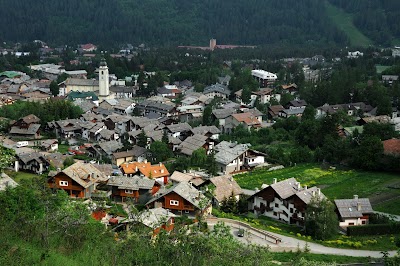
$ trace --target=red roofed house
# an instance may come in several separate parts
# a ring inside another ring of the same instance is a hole
[[[385,155],[400,156],[400,139],[391,139],[383,141],[384,153]]]
[[[91,52],[97,50],[97,46],[93,45],[95,44],[88,43],[88,44],[81,45],[81,49],[85,52]]]
[[[169,173],[164,164],[160,163],[155,165],[151,165],[151,163],[146,160],[143,162],[127,162],[120,165],[121,170],[124,175],[131,176],[137,175],[144,176],[151,179],[156,179],[157,182],[167,184],[168,182]]]
[[[226,119],[226,131],[228,132],[232,132],[232,130],[241,124],[246,128],[249,130],[252,128],[257,129],[261,127],[262,119],[262,113],[260,112],[256,109],[252,109],[251,111],[244,113],[238,113],[233,114]]]

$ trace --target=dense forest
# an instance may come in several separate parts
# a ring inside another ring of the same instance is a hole
[[[229,1],[215,0],[202,1],[198,0],[189,1],[175,0],[150,0],[146,1],[132,0],[97,0],[93,1],[83,0],[56,1],[42,0],[33,1],[23,0],[14,1],[8,0],[3,0],[0,15],[0,29],[2,33],[2,41],[28,41],[39,39],[56,44],[72,44],[90,42],[101,44],[113,44],[127,42],[135,44],[145,43],[159,46],[182,45],[208,45],[208,40],[212,37],[217,39],[219,43],[230,44],[249,44],[260,45],[265,44],[308,45],[347,44],[348,40],[345,34],[337,29],[333,23],[326,19],[325,5],[324,1],[308,0],[299,1],[295,0],[276,1],[272,0],[233,0]]]

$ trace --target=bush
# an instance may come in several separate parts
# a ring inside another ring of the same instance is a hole
[[[388,224],[373,224],[361,226],[352,226],[347,228],[347,235],[350,236],[356,236],[375,235],[396,234],[400,231],[400,223],[392,223]]]

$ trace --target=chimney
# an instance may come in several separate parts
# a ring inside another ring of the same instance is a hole
[[[317,188],[317,193],[319,197],[321,195],[321,191],[320,188]]]
[[[361,203],[359,202],[357,202],[357,210],[360,211],[361,211]]]
[[[354,199],[357,200],[358,200],[358,195],[354,195]]]
[[[138,171],[138,167],[136,165],[135,170],[136,173]]]
[[[161,161],[159,164],[159,165],[161,168],[163,164],[162,163]]]
[[[301,188],[301,183],[299,182],[297,182],[297,190],[300,190]]]
[[[273,184],[276,184],[277,182],[277,178],[273,178]]]
[[[144,163],[147,164],[147,159],[146,160],[145,158]]]
[[[164,169],[161,169],[160,172],[161,173],[163,174],[164,173]]]
[[[312,194],[313,198],[315,195],[315,191],[313,189]]]
[[[305,184],[304,189],[307,190],[308,188],[307,184],[306,186]]]

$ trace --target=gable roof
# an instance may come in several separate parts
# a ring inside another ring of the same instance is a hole
[[[334,201],[337,208],[341,217],[344,218],[358,218],[363,216],[363,214],[372,213],[373,213],[373,211],[372,207],[368,198],[360,198],[356,199],[339,199]]]
[[[249,144],[240,144],[224,141],[223,141],[214,147],[217,152],[215,155],[216,162],[226,165],[230,163],[234,160],[239,156],[247,151],[251,145]]]
[[[20,119],[22,120],[22,121],[28,124],[35,123],[40,123],[40,119],[36,116],[33,114],[31,114],[26,116]]]
[[[133,176],[134,177],[116,176],[112,176],[108,181],[107,185],[112,186],[118,187],[118,189],[125,189],[134,190],[145,189],[149,190],[153,188],[155,183],[155,179],[149,179],[145,177]]]
[[[233,108],[227,108],[225,109],[213,109],[212,112],[214,116],[218,119],[221,119],[229,117],[231,115],[236,113],[236,110]]]
[[[241,188],[233,178],[231,175],[226,175],[222,176],[216,176],[210,179],[211,183],[215,185],[214,196],[218,201],[218,202],[222,202],[224,199],[228,199],[231,195],[235,196],[239,195],[243,193]]]
[[[191,156],[194,151],[200,148],[206,144],[207,142],[208,137],[201,135],[196,134],[187,138],[180,144],[179,148],[181,153]]]
[[[172,132],[172,133],[185,131],[189,131],[193,128],[187,123],[185,122],[183,123],[172,124],[168,126],[167,125],[168,130]]]
[[[228,97],[231,93],[231,91],[225,86],[221,84],[215,84],[210,86],[209,86],[204,89],[203,93],[205,94],[209,93],[216,92],[227,95]]]
[[[148,209],[140,213],[138,216],[139,221],[145,225],[153,229],[159,227],[166,222],[171,218],[175,217],[177,216],[168,210],[160,207],[161,208],[158,208]]]
[[[313,197],[319,197],[317,198],[322,199],[326,198],[324,194],[323,195],[318,187],[310,187],[312,188],[305,189],[296,193],[296,197],[297,195],[304,203],[308,205],[311,201]]]
[[[215,126],[199,126],[197,127],[191,129],[193,130],[191,130],[193,134],[199,134],[203,135],[209,133],[214,134],[218,134],[222,132]]]
[[[172,192],[174,192],[189,202],[194,206],[200,209],[201,201],[207,200],[207,198],[199,191],[187,182],[181,182],[168,189],[164,192],[159,193],[152,199],[148,202],[145,204],[147,205],[167,195]],[[205,208],[206,206],[202,207]]]
[[[153,165],[152,166],[150,162],[128,162],[120,165],[120,166],[125,174],[134,174],[138,172],[138,171],[145,176],[149,178],[157,178],[167,176],[169,176],[169,173],[167,169],[164,164],[160,163],[160,164]]]
[[[120,152],[113,153],[113,157],[116,159],[128,157],[132,156],[134,157],[138,157],[146,153],[147,153],[147,149],[144,148],[136,145],[134,146],[133,146],[131,150],[124,151]]]
[[[232,114],[232,117],[239,122],[244,123],[247,125],[256,125],[260,124],[260,122],[254,114],[250,112],[245,112],[247,113],[242,113]]]
[[[77,162],[63,170],[62,172],[83,187],[86,188],[97,182],[102,181],[107,181],[108,177],[96,168],[91,164],[86,164],[81,162]]]

